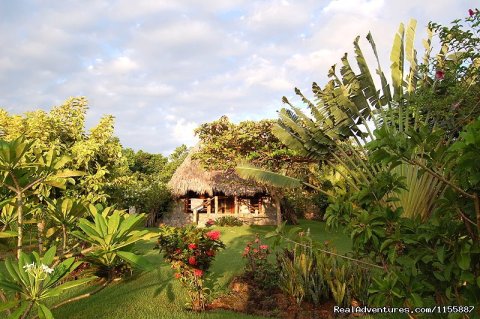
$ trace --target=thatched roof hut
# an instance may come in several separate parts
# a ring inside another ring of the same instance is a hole
[[[193,154],[201,150],[198,145],[192,149],[182,164],[177,169],[168,184],[174,196],[179,197],[185,196],[190,192],[212,196],[215,194],[223,194],[226,196],[253,196],[260,193],[267,193],[266,188],[259,185],[252,181],[246,180],[239,177],[234,170],[220,171],[209,171],[205,170],[199,160],[192,158]]]

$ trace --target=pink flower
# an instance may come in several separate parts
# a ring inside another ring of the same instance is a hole
[[[189,257],[188,262],[189,264],[194,266],[195,265],[197,264],[196,258],[194,256],[190,256],[192,257]]]
[[[197,245],[193,243],[190,243],[188,246],[189,249],[193,250],[197,248]]]
[[[255,252],[253,253],[258,253],[260,251],[257,249],[252,250]]]
[[[220,232],[218,231],[210,231],[205,234],[209,239],[214,240],[214,241],[219,240],[220,236]]]
[[[258,243],[260,241],[259,238],[256,238],[255,241],[255,243]]]
[[[203,276],[203,271],[199,269],[194,269],[193,274],[194,272],[194,276],[199,277]]]
[[[268,245],[260,245],[259,248],[263,250],[267,250],[268,249]]]
[[[244,251],[243,256],[246,256],[250,251],[250,247],[246,246],[248,247],[245,247]]]
[[[436,79],[439,80],[443,80],[445,76],[445,72],[441,70],[437,70],[435,76]]]
[[[469,12],[469,16],[471,17],[475,15],[475,14],[474,10],[470,9],[467,11]]]
[[[175,278],[178,279],[182,277],[183,276],[179,273],[175,273]]]

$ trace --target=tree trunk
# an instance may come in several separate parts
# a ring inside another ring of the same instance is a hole
[[[280,199],[278,195],[275,194],[275,195],[272,194],[275,203],[276,209],[276,222],[277,226],[280,226],[282,222],[282,218],[281,209]]]
[[[45,220],[41,219],[37,224],[37,228],[38,232],[37,236],[39,252],[41,254],[43,251],[43,242],[44,236]]]
[[[67,230],[66,225],[62,225],[63,241],[62,254],[65,255],[67,248]]]
[[[21,193],[20,193],[16,195],[17,203],[17,231],[18,235],[17,242],[17,258],[19,258],[23,248],[23,198]]]

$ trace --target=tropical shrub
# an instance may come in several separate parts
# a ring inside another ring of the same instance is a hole
[[[242,226],[243,224],[243,223],[239,218],[232,216],[223,216],[217,219],[216,218],[215,224],[222,227],[224,226],[231,227]]]
[[[54,246],[47,250],[44,256],[40,257],[38,253],[34,252],[31,254],[20,253],[18,261],[7,259],[5,262],[5,269],[0,270],[0,289],[6,293],[15,294],[15,298],[0,306],[0,313],[4,310],[10,318],[27,318],[32,309],[36,307],[39,318],[54,318],[45,300],[61,295],[64,291],[83,284],[95,279],[95,277],[87,277],[80,279],[68,281],[68,275],[83,263],[81,262],[75,262],[75,258],[69,258],[59,263],[54,262],[56,251],[56,247]]]
[[[274,288],[277,284],[277,270],[274,264],[269,259],[271,252],[269,246],[263,243],[257,235],[255,239],[247,244],[242,255],[246,260],[244,275],[245,278],[253,280],[255,284],[262,288],[267,289]]]
[[[0,170],[2,191],[7,191],[6,197],[15,204],[16,212],[15,211],[16,219],[17,255],[18,258],[23,248],[23,241],[24,219],[26,212],[26,205],[33,205],[32,197],[42,194],[42,187],[53,187],[64,188],[68,177],[83,175],[82,173],[75,171],[65,169],[66,164],[72,160],[69,157],[60,155],[56,149],[52,148],[48,150],[39,147],[33,142],[27,141],[21,136],[16,139],[9,142],[0,139]]]
[[[83,218],[79,219],[78,226],[81,230],[73,231],[72,235],[85,242],[90,245],[91,251],[85,256],[86,260],[97,266],[97,275],[110,281],[127,269],[133,267],[147,268],[149,265],[148,261],[142,256],[134,253],[133,249],[136,242],[149,239],[157,235],[156,234],[141,228],[143,224],[145,216],[144,214],[132,215],[121,212],[123,211],[114,210],[110,207],[107,207],[100,212],[95,212],[93,222]],[[91,206],[90,210],[97,210]]]
[[[211,227],[215,225],[215,220],[211,219],[207,220],[205,223],[205,227]]]
[[[366,305],[368,301],[368,287],[370,286],[372,270],[360,260],[356,260],[350,257],[339,255],[325,243],[319,244],[312,241],[308,231],[304,232],[299,228],[290,230],[289,234],[284,234],[281,228],[271,235],[290,244],[282,253],[277,255],[278,273],[278,287],[289,296],[299,305],[304,301],[318,305],[322,302],[332,298],[338,306],[346,306],[352,304],[359,304]]]
[[[167,226],[162,226],[160,230],[160,236],[158,240],[158,245],[166,261],[170,262],[175,272],[175,278],[179,279],[182,284],[187,290],[190,308],[195,311],[204,311],[207,303],[207,289],[204,284],[211,264],[219,250],[226,247],[220,239],[220,232],[215,230],[210,230],[198,228],[194,226],[190,226],[179,228]]]
[[[48,231],[47,237],[52,237],[60,232],[62,240],[62,253],[65,254],[68,246],[68,233],[76,229],[77,220],[87,214],[87,209],[83,200],[64,197],[65,198],[50,200],[47,199],[47,209],[48,213],[47,218],[51,220],[54,224]]]

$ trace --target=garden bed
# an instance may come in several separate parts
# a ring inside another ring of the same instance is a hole
[[[231,292],[214,300],[208,307],[210,309],[221,309],[262,316],[286,319],[332,318],[332,309],[335,304],[333,300],[329,300],[316,307],[309,303],[304,302],[299,306],[278,289],[274,290],[261,288],[255,282],[242,277],[235,277],[230,286]]]

